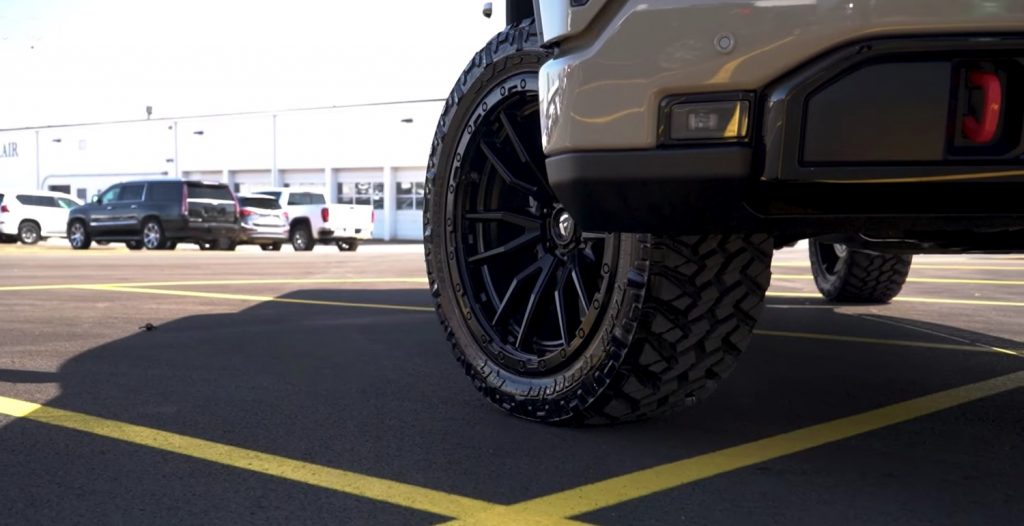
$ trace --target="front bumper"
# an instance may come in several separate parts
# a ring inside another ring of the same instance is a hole
[[[547,165],[553,191],[584,228],[592,230],[680,233],[741,230],[783,232],[796,238],[843,231],[876,233],[879,237],[897,237],[943,230],[1001,231],[1024,228],[1024,201],[1017,198],[1024,189],[1024,100],[1016,99],[1024,82],[1024,37],[991,35],[868,40],[832,51],[755,90],[742,93],[753,98],[752,133],[748,140],[729,143],[662,143],[645,150],[570,151],[548,156]],[[1007,99],[996,141],[982,145],[964,144],[961,125],[968,98],[961,83],[966,69],[987,67],[1002,76]]]
[[[825,0],[809,1],[719,0],[636,0],[614,1],[592,0],[582,7],[565,8],[564,2],[541,2],[541,29],[559,32],[541,36],[551,43],[557,39],[558,48],[554,59],[546,63],[541,69],[541,121],[545,151],[549,156],[582,151],[649,149],[658,145],[659,104],[665,97],[684,94],[758,90],[821,53],[856,41],[906,35],[1017,33],[1024,31],[1024,10],[1015,2],[920,1],[880,0],[871,1]],[[561,5],[570,15],[559,18],[549,12]],[[723,34],[730,36],[731,47],[716,46]]]

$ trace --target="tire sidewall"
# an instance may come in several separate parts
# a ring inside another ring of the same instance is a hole
[[[839,257],[833,273],[828,273],[821,262],[821,251],[827,244],[813,240],[809,241],[808,246],[813,272],[812,272],[816,287],[823,296],[830,299],[836,298],[840,294],[846,274],[847,274],[851,252],[848,250],[846,255]]]
[[[458,253],[455,230],[447,212],[457,194],[458,181],[452,176],[456,150],[477,107],[494,88],[512,77],[525,73],[535,73],[548,56],[543,50],[529,48],[536,45],[535,34],[529,26],[509,30],[529,33],[525,39],[521,33],[510,38],[512,45],[496,46],[492,43],[476,57],[492,57],[494,62],[481,66],[471,63],[460,79],[441,116],[428,165],[425,193],[424,227],[428,271],[441,322],[448,332],[457,358],[482,392],[497,404],[522,417],[550,421],[573,417],[576,408],[585,406],[600,393],[622,362],[636,323],[625,323],[631,315],[635,317],[643,300],[643,287],[626,288],[627,276],[634,282],[646,282],[646,235],[619,235],[617,264],[608,277],[611,281],[598,312],[600,320],[584,338],[583,349],[576,349],[577,356],[554,373],[547,375],[525,375],[512,372],[514,365],[498,363],[492,356],[502,354],[473,314],[456,260]]]
[[[163,228],[159,221],[149,219],[143,225],[142,246],[148,250],[158,250],[164,248],[166,241]],[[157,242],[153,247],[146,245],[145,239],[145,230],[151,225],[155,225],[159,233],[159,237]]]
[[[309,251],[312,247],[312,235],[308,228],[302,227],[293,232],[292,243],[293,249],[296,251]],[[305,243],[302,247],[298,242],[298,241],[302,235],[305,239]]]
[[[33,245],[38,243],[41,239],[41,231],[38,225],[30,221],[26,221],[19,225],[18,232],[18,237],[20,242],[27,245]],[[27,240],[25,238],[26,231],[32,235],[31,239]]]

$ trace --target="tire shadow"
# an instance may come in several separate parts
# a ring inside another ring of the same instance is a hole
[[[892,346],[763,335],[757,335],[736,371],[710,400],[683,413],[636,424],[593,428],[563,428],[522,422],[494,409],[476,393],[453,359],[433,313],[263,302],[236,313],[188,316],[78,354],[53,374],[0,370],[0,383],[59,381],[61,393],[47,405],[497,502],[510,503],[747,442],[1024,369],[1024,359],[993,352]],[[380,522],[426,520],[425,515],[350,497],[30,422],[18,420],[0,427],[0,449],[19,453],[0,456],[0,494],[9,496],[0,508],[17,522],[73,517],[118,522],[163,522],[169,512],[181,514],[176,522],[263,521],[314,522],[333,512]],[[993,506],[981,482],[940,488],[941,482],[982,465],[1007,483],[1024,473],[1024,455],[1009,457],[1000,449],[972,455],[961,434],[967,424],[975,436],[1021,435],[1020,392],[997,396],[999,409],[977,422],[967,406],[956,421],[929,430],[925,445],[915,443],[917,458],[898,483],[977,496],[977,507]],[[823,308],[767,308],[760,331],[803,332],[950,343],[941,338]],[[313,290],[294,291],[281,298],[431,306],[425,290]],[[908,425],[863,436],[868,443],[905,444]],[[849,469],[884,469],[854,450],[838,461]],[[973,340],[1004,348],[1023,349],[1022,344],[976,333]],[[928,454],[946,459],[954,448],[956,462],[924,466]],[[807,305],[806,301],[771,300],[778,307]],[[829,469],[829,463],[804,468],[810,481],[816,469]],[[814,490],[802,483],[789,488],[797,495]],[[762,480],[741,482],[757,495]],[[933,330],[963,333],[963,329],[935,326]],[[145,303],[159,298],[131,296]],[[38,515],[48,501],[52,511]]]

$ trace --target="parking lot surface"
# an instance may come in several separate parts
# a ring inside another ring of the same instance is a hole
[[[887,306],[832,306],[818,299],[802,247],[777,252],[768,304],[757,335],[732,376],[708,402],[679,414],[632,425],[586,428],[543,426],[508,417],[480,397],[458,369],[437,325],[423,275],[422,252],[416,245],[369,245],[352,254],[324,246],[311,253],[264,253],[245,247],[236,252],[131,252],[111,245],[81,253],[55,245],[34,247],[0,245],[0,523],[12,524],[94,523],[421,524],[460,521],[466,524],[1020,524],[1024,505],[1024,259],[1008,256],[918,256],[902,296]]]

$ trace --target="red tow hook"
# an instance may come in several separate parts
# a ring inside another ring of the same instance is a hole
[[[968,73],[967,82],[969,88],[977,88],[981,90],[983,101],[979,112],[979,117],[972,115],[963,116],[962,127],[964,137],[975,144],[988,144],[995,138],[1002,108],[1002,86],[998,75],[992,72],[982,71],[972,71]]]

